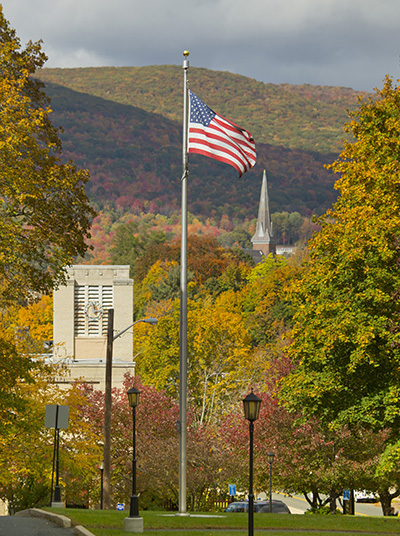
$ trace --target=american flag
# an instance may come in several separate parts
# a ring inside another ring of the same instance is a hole
[[[189,90],[190,113],[188,133],[188,152],[201,154],[206,156],[229,164],[238,170],[240,176],[254,166],[256,162],[255,142],[250,133],[232,122],[217,114],[212,110],[191,91]]]

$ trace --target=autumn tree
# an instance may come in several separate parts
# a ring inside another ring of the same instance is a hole
[[[304,407],[310,414],[317,414],[330,423],[360,423],[375,428],[388,427],[396,429],[400,428],[400,362],[399,299],[400,277],[399,265],[400,207],[400,112],[400,91],[387,79],[382,90],[377,92],[376,98],[361,103],[359,110],[352,114],[348,130],[353,133],[355,141],[346,143],[340,158],[331,167],[342,176],[335,185],[342,192],[336,204],[319,221],[322,228],[310,243],[310,260],[299,281],[293,286],[291,295],[296,307],[295,324],[290,352],[296,368],[284,383],[282,394],[290,407]]]
[[[243,315],[246,320],[246,325],[250,332],[254,346],[259,346],[265,349],[273,347],[280,351],[279,342],[291,325],[293,314],[293,307],[285,292],[286,288],[299,271],[299,263],[293,259],[289,262],[282,256],[275,256],[269,255],[265,260],[254,267],[247,275],[247,284],[242,290]]]
[[[400,496],[400,441],[394,438],[390,441],[383,437],[380,444],[386,447],[383,453],[381,453],[377,460],[373,479],[374,485],[374,489],[379,497],[384,515],[389,515],[391,508],[391,503],[393,499]]]
[[[284,490],[288,493],[301,493],[309,504],[311,511],[318,511],[326,505],[333,514],[336,510],[337,501],[342,495],[344,489],[367,489],[378,494],[389,493],[388,479],[377,479],[376,472],[380,457],[385,449],[385,442],[388,435],[387,431],[376,432],[360,427],[351,428],[343,426],[333,430],[321,422],[317,417],[311,418],[301,425],[293,415],[280,408],[276,408],[266,428],[269,432],[270,444],[274,445],[275,459],[274,487]],[[259,476],[263,482],[267,482],[267,477],[265,469]],[[262,468],[266,465],[265,450],[260,458],[264,461]]]
[[[213,301],[210,296],[198,301],[190,300],[188,311],[188,385],[191,406],[195,409],[195,414],[199,425],[213,420],[219,414],[226,411],[239,392],[257,375],[259,363],[252,365],[250,339],[239,309],[235,310],[235,293],[230,292],[228,297],[223,294]],[[179,361],[179,300],[172,301],[168,313],[160,319],[150,338],[140,339],[141,351],[137,358],[137,369],[144,382],[158,389],[164,389],[176,399],[178,395]]]
[[[28,445],[32,447],[31,456],[38,451],[33,440],[16,449],[17,441],[23,441],[23,423],[28,422],[32,411],[30,390],[45,371],[38,360],[33,358],[43,350],[43,340],[48,339],[51,322],[46,305],[42,302],[42,310],[30,310],[25,317],[19,307],[32,302],[37,293],[49,291],[62,280],[65,266],[72,263],[76,255],[83,255],[87,249],[86,240],[89,236],[90,221],[94,214],[84,190],[88,177],[87,172],[78,170],[73,163],[62,161],[61,146],[57,130],[50,122],[50,103],[44,91],[44,85],[34,77],[36,71],[47,61],[39,43],[30,42],[22,49],[20,41],[6,19],[0,5],[0,63],[1,67],[0,88],[0,278],[1,331],[0,344],[0,428],[3,453],[8,450],[21,459],[29,460]],[[10,477],[13,472],[15,477],[8,488],[11,494],[18,490],[19,498],[7,496],[11,504],[23,503],[25,499],[21,496],[24,482],[33,486],[39,482],[40,464],[35,461],[36,473],[29,473],[24,465],[12,464],[10,456],[6,466],[2,466],[2,475]],[[43,480],[43,492],[48,484]],[[3,489],[8,485],[2,481]]]
[[[3,334],[0,340],[0,434],[7,434],[9,430],[9,425],[14,422],[16,414],[22,411],[26,406],[27,402],[20,388],[21,382],[31,383],[33,380],[32,374],[39,366],[22,354],[20,345],[16,345],[14,338]],[[0,329],[3,323],[0,320]]]
[[[130,266],[130,273],[131,277],[142,279],[151,265],[158,260],[163,249],[161,245],[165,243],[167,237],[165,233],[161,231],[144,231],[139,229],[139,225],[132,221],[125,224],[119,225],[113,237],[112,237],[110,250],[111,260],[113,264],[126,264]]]
[[[283,334],[287,331],[292,314],[290,303],[283,296],[283,291],[298,269],[297,263],[290,263],[282,257],[274,258],[272,256],[259,265],[251,267],[243,257],[232,250],[221,251],[213,268],[205,264],[199,255],[203,250],[193,251],[193,279],[188,286],[188,370],[189,392],[199,425],[210,422],[227,412],[244,390],[253,382],[259,383],[263,380],[270,358],[281,351]],[[144,280],[135,287],[135,306],[141,315],[155,316],[160,320],[149,338],[137,331],[134,352],[138,372],[144,381],[158,389],[164,389],[173,397],[178,397],[179,359],[179,274],[177,261],[159,262],[152,266]],[[216,248],[215,242],[208,239],[201,244],[211,244]],[[205,275],[209,268],[212,275]]]
[[[97,467],[102,455],[98,442],[98,438],[93,432],[91,423],[81,418],[79,408],[84,404],[84,398],[76,385],[67,391],[60,388],[54,381],[55,376],[62,378],[65,372],[60,367],[44,365],[30,372],[30,381],[17,380],[15,388],[21,398],[21,403],[13,406],[13,412],[1,413],[0,444],[0,498],[8,503],[9,511],[13,512],[31,507],[49,505],[51,489],[54,447],[54,429],[44,428],[46,404],[69,405],[69,421],[68,430],[60,433],[60,484],[63,489],[63,497],[69,503],[82,504],[88,501],[96,479]]]
[[[133,273],[135,280],[142,281],[148,273],[152,265],[158,261],[163,262],[173,262],[180,263],[181,247],[180,240],[175,238],[166,242],[165,233],[157,232],[152,232],[138,236],[127,237],[125,246],[122,237],[126,236],[126,230],[121,229],[113,240],[113,261],[124,259],[133,263]],[[209,235],[202,235],[188,234],[188,268],[197,283],[202,284],[211,277],[219,277],[230,263],[234,256],[231,250],[226,250],[218,244],[215,238]],[[125,257],[116,254],[123,251],[126,246],[127,250]],[[136,225],[132,224],[132,230]]]
[[[251,239],[252,235],[247,230],[240,226],[236,226],[232,231],[226,232],[221,234],[217,239],[218,243],[223,246],[233,248],[235,245],[244,248],[252,248]]]
[[[229,250],[224,250],[217,242],[215,238],[209,235],[201,235],[188,234],[188,269],[192,272],[195,281],[202,284],[211,277],[217,277],[221,275],[229,264],[230,256]],[[169,260],[174,260],[180,262],[180,240],[174,240],[169,243],[168,254]]]
[[[58,136],[58,131],[51,123],[49,117],[51,111],[43,84],[32,75],[43,66],[47,58],[41,49],[40,42],[30,42],[21,50],[20,41],[6,19],[0,5],[0,61],[1,67],[0,92],[0,233],[2,238],[0,250],[0,300],[4,303],[33,291],[46,291],[61,279],[65,265],[72,262],[77,254],[83,255],[87,248],[85,240],[89,235],[90,222],[94,213],[89,204],[84,188],[88,178],[87,172],[78,170],[72,162],[62,163],[61,158],[61,143]]]
[[[396,459],[396,448],[391,450],[390,455],[384,456],[385,446],[390,438],[390,430],[372,431],[360,426],[354,427],[343,426],[333,429],[316,416],[301,422],[300,415],[288,412],[279,402],[279,379],[286,376],[290,371],[292,365],[285,354],[269,359],[269,365],[260,386],[263,390],[257,393],[262,400],[259,418],[255,424],[254,449],[255,464],[254,483],[255,491],[268,493],[269,483],[269,472],[268,453],[272,451],[275,455],[272,476],[272,489],[278,490],[291,494],[303,494],[309,505],[311,511],[336,511],[337,501],[342,495],[344,489],[367,489],[380,496],[383,512],[388,512],[390,507],[387,499],[398,496],[397,480],[399,465]],[[223,448],[229,459],[234,459],[236,464],[221,464],[224,481],[234,481],[244,492],[248,485],[248,428],[245,424],[243,409],[238,399],[237,407],[230,413],[221,417],[219,421],[220,434],[223,438]]]
[[[140,495],[140,507],[144,509],[169,507],[177,508],[179,496],[179,435],[177,429],[177,422],[179,418],[179,405],[165,391],[143,384],[139,377],[126,374],[123,389],[113,389],[113,407],[111,456],[112,460],[112,503],[129,502],[132,482],[131,477],[132,411],[128,404],[126,392],[133,385],[140,390],[140,400],[136,410],[137,491]],[[224,423],[224,430],[217,425],[198,426],[191,407],[189,407],[187,445],[188,458],[187,477],[188,506],[190,510],[210,510],[215,500],[226,493],[233,460],[227,454],[225,437],[233,432],[230,426]],[[87,402],[79,406],[79,412],[84,422],[89,424],[101,443],[103,430],[104,398],[101,392],[88,385],[81,385],[80,389]]]
[[[400,91],[388,77],[382,90],[377,90],[376,97],[361,103],[358,110],[350,114],[351,121],[346,129],[353,134],[354,141],[346,143],[340,157],[331,167],[342,176],[335,184],[342,194],[331,210],[318,220],[322,230],[310,242],[310,259],[298,281],[291,287],[291,297],[295,304],[295,321],[289,354],[296,368],[283,381],[281,396],[288,408],[317,416],[332,429],[345,425],[352,427],[361,425],[375,431],[387,428],[395,434],[400,428],[400,334],[399,326],[400,253]]]
[[[297,212],[287,213],[289,212],[273,213],[272,215],[272,219],[274,234],[278,243],[287,244],[294,244],[300,239],[300,230],[305,219]]]
[[[38,299],[32,300],[27,303],[10,305],[1,312],[0,315],[3,327],[3,334],[7,333],[10,338],[20,342],[24,341],[23,353],[33,355],[37,353],[41,354],[45,353],[49,348],[49,344],[53,337],[53,301],[52,296],[44,295]]]

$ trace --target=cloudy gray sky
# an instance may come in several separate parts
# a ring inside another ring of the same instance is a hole
[[[382,87],[382,80],[386,74],[400,79],[400,0],[394,0],[0,0],[6,17],[24,44],[29,40],[43,40],[43,48],[49,58],[46,67],[129,66],[139,66],[159,64],[182,64],[182,50],[189,49],[191,66],[228,71],[244,75],[263,82],[344,86],[359,90],[371,91],[376,87]]]

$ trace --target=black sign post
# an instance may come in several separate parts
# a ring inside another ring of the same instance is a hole
[[[68,428],[69,406],[51,405],[46,405],[45,428],[55,428],[54,443],[52,479],[51,490],[50,505],[57,507],[64,504],[61,501],[61,492],[59,484],[59,430]],[[54,490],[54,502],[53,498],[54,465],[56,469],[56,482]]]

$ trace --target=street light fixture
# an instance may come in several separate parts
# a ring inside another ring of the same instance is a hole
[[[253,482],[253,443],[254,423],[258,418],[262,400],[254,394],[252,389],[250,394],[247,395],[243,400],[244,413],[245,417],[249,422],[250,443],[249,448],[249,498],[248,521],[248,536],[254,536],[254,505]]]
[[[275,454],[272,452],[268,452],[267,456],[267,460],[269,464],[269,510],[271,514],[272,512],[272,466]]]
[[[139,401],[140,393],[135,387],[131,387],[127,392],[128,399],[130,407],[134,410],[138,405]]]
[[[130,511],[129,518],[125,518],[125,532],[143,532],[143,519],[139,515],[139,502],[136,490],[136,408],[139,402],[140,391],[134,387],[131,387],[127,392],[129,404],[132,409],[133,431],[133,444],[132,467],[132,493],[130,501]]]
[[[136,321],[132,324],[126,328],[119,332],[115,335],[113,337],[113,341],[114,341],[131,328],[136,324],[140,322],[147,323],[152,325],[156,325],[158,323],[158,319],[150,317],[150,318],[141,319]]]

